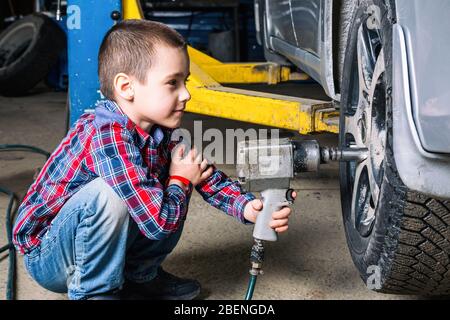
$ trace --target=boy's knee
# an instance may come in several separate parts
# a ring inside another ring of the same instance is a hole
[[[94,203],[93,211],[97,214],[101,215],[107,224],[111,226],[121,226],[129,218],[129,214],[128,209],[125,203],[106,182],[100,178],[98,178],[93,181],[92,189],[93,187],[96,191],[96,197]]]

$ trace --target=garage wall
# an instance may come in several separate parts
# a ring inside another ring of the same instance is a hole
[[[147,19],[158,21],[167,24],[182,34],[193,47],[208,52],[208,38],[211,33],[229,30],[232,30],[234,25],[232,10],[211,12],[199,11],[187,11],[183,10],[177,11],[173,10],[169,11],[153,11],[150,5],[145,6],[145,0],[143,6],[145,17]],[[253,0],[240,0],[240,20],[239,18],[241,42],[240,40],[241,54],[241,61],[264,61],[262,47],[258,45],[256,41],[254,17]]]

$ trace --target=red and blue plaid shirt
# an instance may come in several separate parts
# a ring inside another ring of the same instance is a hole
[[[132,217],[143,234],[150,239],[159,240],[176,231],[181,220],[185,218],[192,189],[187,192],[177,185],[166,186],[170,164],[171,152],[178,142],[171,140],[172,129],[154,125],[149,134],[133,123],[113,101],[106,100],[98,103],[94,113],[83,114],[74,125],[47,161],[36,180],[30,187],[19,209],[14,229],[14,244],[21,253],[27,253],[39,246],[41,240],[49,228],[51,222],[68,199],[85,185],[99,176],[109,185],[126,204]],[[225,174],[215,168],[212,176],[195,188],[207,202],[244,223],[243,210],[247,202],[255,198],[251,193],[243,194],[238,182],[230,180]]]

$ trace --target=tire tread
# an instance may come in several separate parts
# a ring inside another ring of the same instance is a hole
[[[389,274],[385,279],[381,292],[388,293],[435,294],[444,294],[450,292],[450,230],[449,226],[450,212],[448,201],[441,201],[413,191],[407,191],[403,203],[404,213],[401,222],[398,238],[398,246],[393,259]]]

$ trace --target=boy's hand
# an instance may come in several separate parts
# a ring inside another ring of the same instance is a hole
[[[269,226],[279,233],[284,232],[288,229],[288,220],[291,213],[291,208],[285,207],[280,210],[272,213],[272,220],[269,224]],[[244,218],[249,221],[255,223],[258,214],[262,211],[263,205],[262,201],[258,198],[247,203],[244,209]],[[291,196],[295,199],[297,195],[294,191]]]
[[[209,167],[207,170],[208,165],[208,161],[205,159],[202,160],[202,155],[198,153],[195,147],[190,150],[187,155],[183,158],[185,147],[182,143],[181,145],[176,147],[173,152],[172,159],[169,171],[169,175],[178,175],[183,177],[191,181],[192,185],[195,186],[208,178],[212,175],[213,171],[213,167]]]

